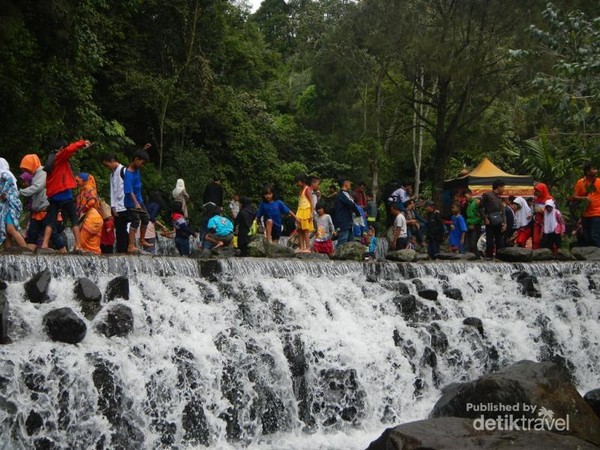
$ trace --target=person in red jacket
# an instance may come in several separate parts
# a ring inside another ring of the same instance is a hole
[[[47,251],[52,233],[56,226],[57,218],[59,211],[62,211],[63,220],[70,220],[74,239],[74,252],[81,251],[80,231],[78,223],[78,218],[74,199],[72,191],[77,185],[75,178],[72,172],[69,160],[76,151],[89,147],[92,144],[86,140],[80,140],[74,143],[68,144],[63,140],[56,140],[54,148],[58,149],[49,162],[46,167],[47,174],[46,187],[46,193],[49,202],[49,206],[47,212],[47,223],[41,248],[42,252]]]

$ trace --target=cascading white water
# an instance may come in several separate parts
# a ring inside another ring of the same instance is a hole
[[[13,256],[0,259],[0,275],[11,280],[8,287],[12,344],[0,347],[0,448],[57,448],[176,448],[327,449],[363,449],[389,425],[425,418],[447,383],[467,380],[521,359],[553,359],[570,368],[580,392],[599,387],[600,301],[593,285],[600,287],[600,265],[588,263],[566,263],[527,265],[495,264],[373,264],[254,259],[220,260],[221,273],[211,279],[203,278],[199,261],[176,258],[143,258],[41,257]],[[58,307],[80,308],[72,293],[76,277],[89,276],[103,290],[114,275],[129,275],[130,301],[118,300],[131,307],[135,320],[134,332],[125,338],[106,338],[92,329],[105,312],[88,324],[88,336],[77,346],[50,342],[41,327],[43,314]],[[48,304],[36,305],[23,300],[23,280],[46,266],[54,273]],[[401,310],[401,281],[416,296],[415,278],[440,293],[437,301],[418,298],[413,311]],[[542,297],[525,297],[510,274],[522,269],[538,277]],[[463,325],[464,317],[480,317],[484,328],[483,338],[475,328]],[[442,293],[446,287],[460,288],[464,300],[453,300]],[[42,425],[30,436],[32,410],[41,417]]]

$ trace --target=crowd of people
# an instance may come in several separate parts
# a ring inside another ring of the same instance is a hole
[[[177,180],[168,205],[157,191],[144,196],[140,171],[149,160],[148,145],[134,152],[128,164],[121,164],[115,155],[104,155],[101,162],[109,170],[110,203],[103,201],[98,194],[94,174],[83,172],[73,175],[70,159],[77,151],[84,151],[93,144],[85,140],[70,143],[59,140],[44,165],[37,154],[26,154],[21,161],[20,187],[6,160],[0,157],[0,244],[14,251],[45,253],[66,253],[69,245],[63,230],[70,225],[74,241],[71,252],[100,254],[123,253],[155,253],[159,235],[173,240],[180,256],[191,255],[191,237],[198,237],[200,250],[236,247],[240,256],[248,256],[250,242],[260,233],[268,242],[278,243],[282,236],[301,253],[313,252],[333,255],[336,248],[354,240],[364,245],[367,259],[374,259],[380,236],[389,241],[389,250],[422,249],[435,259],[444,246],[456,253],[472,252],[478,257],[493,258],[497,251],[508,246],[548,248],[557,253],[566,230],[565,221],[546,185],[537,182],[531,198],[504,196],[505,182],[497,179],[480,198],[467,189],[454,194],[449,217],[444,217],[434,201],[414,198],[410,184],[404,183],[383,198],[388,228],[382,230],[378,203],[362,181],[353,187],[350,179],[340,179],[338,188],[330,186],[327,193],[321,194],[319,177],[299,174],[294,179],[298,190],[297,207],[295,212],[280,198],[272,185],[264,185],[258,208],[248,197],[235,194],[225,209],[225,193],[218,176],[206,186],[202,200],[202,222],[196,226],[190,223],[189,208],[194,205],[182,179]],[[568,202],[582,204],[583,214],[574,231],[580,245],[600,246],[600,184],[595,166],[588,162]],[[23,209],[29,212],[26,230],[20,229]]]

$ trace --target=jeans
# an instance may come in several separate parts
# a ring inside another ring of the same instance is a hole
[[[348,242],[353,242],[354,240],[353,232],[352,228],[347,230],[341,230],[338,232],[338,236],[337,245],[338,247]]]
[[[190,254],[190,244],[189,237],[186,238],[182,237],[177,237],[176,235],[175,240],[175,244],[180,256],[189,256]]]
[[[486,225],[485,229],[486,235],[486,257],[494,257],[494,249],[497,251],[504,247],[504,235],[501,226],[494,227],[490,225]]]

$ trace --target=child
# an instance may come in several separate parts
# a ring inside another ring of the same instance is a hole
[[[545,201],[544,208],[543,231],[542,239],[541,243],[543,248],[551,249],[554,255],[556,255],[561,245],[561,238],[565,232],[565,225],[563,217],[559,210],[556,208],[554,200],[549,199]]]
[[[311,189],[307,184],[307,179],[305,174],[298,174],[295,178],[296,185],[299,189],[298,209],[296,215],[296,220],[298,224],[297,231],[299,235],[299,248],[296,252],[303,253],[310,253],[310,234],[314,229],[314,220],[312,212],[314,209],[312,193]]]
[[[174,202],[173,210],[171,216],[172,223],[175,230],[175,244],[180,256],[190,256],[190,243],[189,238],[196,235],[195,231],[190,226],[185,218],[181,202]]]
[[[91,174],[81,172],[77,175],[76,180],[79,187],[79,191],[76,200],[76,206],[80,224],[80,238],[82,251],[97,254],[101,254],[101,235],[104,222],[98,210],[99,204],[95,179]]]
[[[394,219],[394,232],[391,244],[391,250],[399,250],[406,249],[408,242],[408,238],[406,218],[402,212],[400,206],[396,203],[392,203],[390,207],[390,211]]]
[[[47,213],[46,211],[49,204],[46,195],[46,174],[39,158],[36,154],[28,154],[23,157],[20,164],[20,168],[25,171],[21,176],[27,187],[20,190],[20,194],[29,200],[27,203],[27,208],[30,212],[30,217],[26,239],[27,245],[33,252],[36,248],[38,243],[43,237],[46,222],[45,220]]]
[[[316,223],[317,227],[314,244],[314,252],[319,253],[326,254],[330,256],[334,253],[333,243],[332,238],[335,232],[335,229],[330,215],[325,213],[325,205],[319,202],[316,207],[317,211],[317,216]]]
[[[370,227],[368,231],[364,236],[364,243],[367,247],[367,251],[364,256],[365,256],[365,260],[370,261],[374,260],[376,257],[375,253],[377,246],[378,240],[376,236],[376,232],[374,228]]]
[[[124,184],[124,205],[127,210],[127,217],[130,224],[129,228],[127,253],[138,253],[139,251],[135,245],[136,232],[140,227],[139,238],[140,246],[149,248],[153,246],[145,240],[146,236],[146,230],[150,220],[148,213],[144,207],[144,203],[142,195],[142,183],[140,169],[149,159],[148,153],[144,150],[137,150],[133,155],[131,162],[125,171]],[[143,148],[149,148],[148,144]]]
[[[274,193],[272,185],[266,185],[263,189],[263,201],[261,202],[256,216],[259,223],[263,220],[265,229],[265,235],[268,241],[277,243],[281,235],[282,227],[282,214],[289,215],[296,219],[296,215],[282,201],[274,199]]]
[[[86,140],[81,140],[69,145],[63,140],[56,140],[54,147],[59,150],[51,156],[52,162],[49,161],[46,167],[47,176],[46,183],[46,193],[49,203],[46,220],[47,220],[41,247],[38,251],[49,252],[49,243],[53,232],[57,226],[57,218],[59,211],[62,211],[63,222],[69,219],[71,223],[71,227],[74,238],[74,252],[81,252],[81,247],[80,230],[75,202],[72,191],[77,185],[76,181],[71,168],[69,160],[76,151],[90,147],[91,143]]]
[[[19,222],[22,211],[22,205],[18,195],[18,190],[14,175],[8,170],[8,163],[0,175],[0,245],[3,243],[13,241],[23,250],[30,251],[23,237],[20,232],[20,226]],[[9,246],[5,244],[5,248]]]
[[[211,218],[209,219],[207,227],[208,231],[204,238],[206,242],[212,244],[210,247],[215,249],[232,243],[234,235],[232,230],[234,230],[233,223],[227,218],[220,214],[220,208],[218,208],[213,214]]]
[[[238,248],[240,251],[240,256],[248,256],[248,245],[251,239],[250,232],[255,220],[256,215],[256,211],[249,198],[245,197],[240,198],[241,209],[235,220],[235,223],[237,227],[238,243]]]
[[[462,215],[460,214],[461,208],[459,203],[454,203],[451,208],[452,214],[452,221],[451,230],[449,234],[449,241],[450,251],[457,253],[465,253],[465,247],[464,247],[467,228],[466,223]]]

